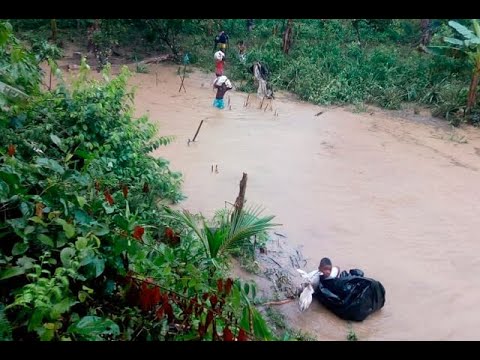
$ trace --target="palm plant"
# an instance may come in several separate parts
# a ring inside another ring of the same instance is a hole
[[[480,25],[477,19],[473,19],[472,22],[473,30],[469,29],[456,21],[449,21],[448,24],[460,34],[464,39],[460,39],[452,37],[444,37],[443,41],[449,45],[443,46],[431,46],[429,48],[433,53],[458,57],[467,57],[472,66],[472,76],[469,89],[467,102],[466,113],[469,113],[474,106],[476,102],[477,89],[480,76]]]
[[[213,227],[209,225],[203,215],[198,222],[198,219],[186,210],[181,211],[177,211],[169,209],[170,216],[178,220],[194,233],[202,243],[205,250],[206,257],[210,259],[215,260],[229,254],[232,250],[244,245],[254,236],[269,230],[279,225],[271,222],[275,216],[260,216],[262,212],[261,208],[257,206],[252,206],[240,211],[230,210],[223,216],[217,217],[217,223]]]

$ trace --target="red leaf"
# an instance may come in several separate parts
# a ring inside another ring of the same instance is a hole
[[[233,280],[230,278],[228,278],[225,285],[225,295],[229,295],[233,284]]]
[[[163,318],[164,314],[164,309],[165,308],[161,307],[156,311],[156,317],[159,321],[160,320]]]
[[[210,324],[213,320],[214,313],[213,315],[213,313],[210,309],[207,314],[205,325],[205,326],[207,330]]]
[[[144,233],[144,228],[140,226],[137,226],[134,228],[133,237],[138,240],[142,240],[142,237]]]
[[[170,243],[174,246],[180,244],[180,236],[176,234],[175,235],[171,241]]]
[[[239,333],[238,334],[238,338],[237,336],[238,341],[248,341],[248,337],[246,333],[243,329],[240,329]]]
[[[219,293],[222,293],[223,291],[223,281],[222,279],[218,279],[217,282],[217,289]]]
[[[163,296],[162,301],[164,305],[168,303],[169,300],[168,293],[164,293]]]
[[[198,331],[200,336],[203,337],[205,334],[205,325],[201,324],[199,327]]]
[[[127,186],[125,185],[123,185],[122,188],[122,190],[124,198],[127,198],[128,194],[128,190],[129,191]]]
[[[11,144],[8,147],[8,154],[11,158],[16,153],[16,149],[15,145]]]
[[[111,195],[108,190],[105,190],[104,192],[105,200],[110,204],[108,205],[113,205],[114,203],[114,201]]]
[[[223,331],[223,335],[224,341],[234,341],[234,337],[233,334],[230,329],[226,326]]]
[[[208,299],[209,295],[208,293],[204,293],[202,296],[202,299],[205,301]]]
[[[172,306],[168,303],[166,304],[163,305],[163,306],[168,317],[168,322],[170,323],[174,321],[174,317],[173,310]]]
[[[151,291],[151,301],[153,305],[157,305],[160,301],[162,297],[161,295],[160,288],[157,286],[155,286]]]
[[[165,230],[165,236],[168,241],[169,244],[174,245],[178,245],[180,242],[180,236],[175,233],[174,230],[169,227],[166,227]]]
[[[216,295],[212,295],[210,298],[210,302],[212,305],[212,309],[214,309],[216,304],[217,304],[218,300],[217,296]]]
[[[165,230],[165,237],[170,240],[174,237],[175,233],[174,233],[173,229],[169,228],[171,227],[166,227]]]

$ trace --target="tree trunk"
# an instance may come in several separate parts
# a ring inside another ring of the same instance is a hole
[[[57,26],[56,19],[51,19],[51,24],[52,36],[52,40],[55,44],[56,43],[57,37]]]
[[[357,40],[360,45],[361,43],[361,39],[359,29],[359,20],[356,19],[352,21],[352,24],[355,30],[357,36]]]
[[[432,36],[430,24],[430,19],[421,19],[421,25],[420,23],[421,29],[421,35],[420,44],[424,46],[428,46],[430,43]]]
[[[475,106],[476,100],[477,89],[480,76],[480,69],[476,69],[472,76],[471,82],[469,90],[468,97],[466,113],[470,113],[471,109]]]
[[[283,35],[283,44],[282,48],[284,53],[288,54],[290,49],[292,40],[293,32],[293,19],[288,19],[287,24],[287,26]]]
[[[239,189],[239,193],[234,204],[234,210],[232,214],[232,222],[235,217],[235,214],[239,213],[243,210],[243,206],[245,201],[245,195],[247,180],[247,173],[243,173],[242,180],[241,178]]]

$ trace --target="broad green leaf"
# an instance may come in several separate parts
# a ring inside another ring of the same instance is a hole
[[[95,236],[103,236],[109,233],[110,231],[106,225],[101,224],[97,224],[93,226],[92,226],[91,230]]]
[[[93,222],[94,221],[85,211],[77,209],[76,211],[75,209],[75,220],[77,224],[89,224]]]
[[[449,25],[453,28],[459,33],[467,39],[472,39],[475,35],[471,30],[466,27],[455,21],[449,21],[448,24]]]
[[[105,340],[101,335],[112,335],[117,336],[120,334],[120,330],[117,324],[110,319],[102,318],[95,316],[85,316],[79,321],[73,324],[68,328],[68,332],[76,335],[80,338],[77,340],[93,340]]]
[[[23,242],[18,242],[13,246],[12,251],[12,255],[15,256],[20,255],[24,253],[28,250],[28,244]]]
[[[97,257],[93,262],[93,263],[95,267],[95,277],[97,277],[101,275],[104,271],[105,267],[105,260]]]
[[[45,313],[43,309],[36,308],[33,312],[29,320],[28,325],[28,330],[30,331],[35,330],[40,327],[42,326],[42,321],[45,315]]]
[[[45,326],[39,327],[35,329],[41,341],[51,341],[54,337],[55,333],[54,324],[51,325],[53,325],[52,328],[47,328],[48,325],[52,323],[49,323],[45,324],[43,325]]]
[[[251,310],[249,306],[246,306],[243,308],[242,317],[239,324],[240,327],[248,331],[250,331],[250,312]]]
[[[107,203],[103,203],[103,206],[106,212],[106,214],[111,214],[115,211],[115,207],[113,206],[108,205]]]
[[[71,238],[75,235],[75,227],[71,224],[67,223],[64,219],[59,218],[55,218],[54,222],[60,225],[61,225],[64,231],[66,236],[70,239]]]
[[[463,46],[464,44],[465,43],[461,40],[459,40],[455,38],[448,37],[444,37],[444,39],[443,39],[445,42],[450,43],[456,45]]]
[[[81,303],[85,302],[88,297],[88,294],[84,291],[79,291],[78,294],[78,298]]]
[[[8,184],[4,181],[0,179],[0,202],[5,202],[8,200],[9,196],[9,188]]]
[[[61,140],[57,135],[51,134],[50,137],[53,143],[59,147],[60,148],[61,148],[62,142]]]
[[[44,226],[48,226],[47,225],[41,218],[37,216],[34,216],[28,219],[32,221],[35,223],[40,224]]]
[[[38,234],[37,238],[38,238],[39,242],[40,241],[44,244],[48,246],[54,247],[54,243],[52,239],[48,236],[44,234]]]
[[[57,248],[61,248],[62,247],[66,244],[67,240],[65,233],[58,232],[57,235],[56,244]]]
[[[21,267],[12,267],[4,270],[0,271],[0,280],[4,280],[9,278],[21,275],[25,273],[25,269]]]
[[[250,287],[248,283],[245,283],[244,286],[244,291],[247,296],[249,293]]]
[[[63,225],[63,229],[67,237],[68,238],[72,238],[75,234],[75,228],[72,224],[66,223],[67,224]]]
[[[31,215],[32,215],[32,213],[27,203],[26,202],[22,202],[20,205],[20,211],[21,211],[23,216],[28,217]]]
[[[10,187],[14,189],[18,186],[20,185],[21,181],[20,182],[20,177],[16,174],[8,172],[2,171],[0,171],[0,179],[1,179],[7,183]]]
[[[38,158],[36,163],[39,165],[49,169],[57,173],[63,175],[65,171],[65,170],[58,162],[52,159],[46,158]]]
[[[85,249],[88,245],[88,239],[84,237],[78,237],[77,242],[76,240],[75,245],[76,249],[81,250]]]
[[[60,253],[60,257],[62,264],[66,267],[70,267],[72,259],[75,257],[76,253],[75,249],[74,249],[70,247],[65,247]]]
[[[474,19],[472,20],[475,33],[478,38],[480,38],[480,25],[477,19]]]
[[[17,260],[17,265],[21,267],[26,270],[31,269],[34,265],[35,260],[29,257],[25,256],[23,256]]]
[[[35,228],[34,226],[28,225],[30,226],[26,226],[24,232],[25,235],[27,235],[34,232]]]
[[[263,340],[268,340],[271,338],[271,334],[265,321],[259,312],[254,308],[251,309],[252,313],[253,319],[254,332],[256,336]]]
[[[66,312],[69,311],[72,306],[78,303],[78,301],[68,297],[64,298],[60,302],[55,304],[52,308],[50,314],[51,318],[56,319]]]
[[[86,203],[86,199],[84,197],[80,196],[76,195],[77,201],[81,209],[82,208],[83,210],[83,207]]]
[[[114,223],[121,229],[127,231],[129,230],[129,224],[127,220],[122,216],[118,214],[113,217],[113,219]]]

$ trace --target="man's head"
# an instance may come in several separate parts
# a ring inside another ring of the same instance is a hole
[[[332,263],[330,259],[325,257],[321,259],[318,269],[321,273],[322,272],[325,277],[329,277],[331,273],[332,269]]]

